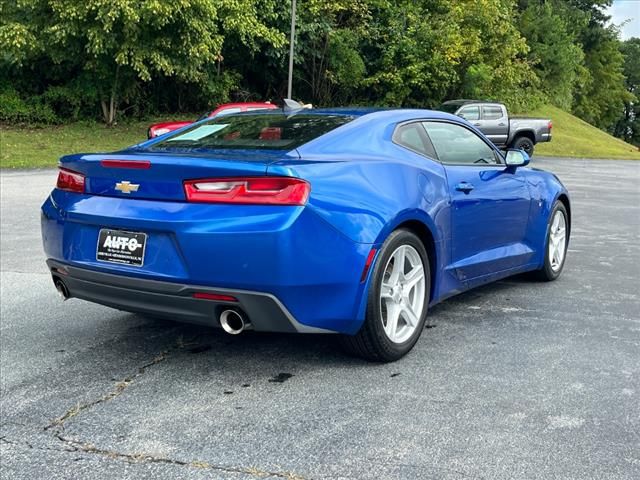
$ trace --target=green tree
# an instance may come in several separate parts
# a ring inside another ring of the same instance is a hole
[[[626,90],[623,71],[624,65],[624,57],[619,48],[618,33],[614,26],[607,28],[593,28],[585,35],[586,43],[590,47],[585,49],[585,66],[589,73],[587,79],[576,91],[573,110],[576,115],[588,122],[604,130],[611,130],[624,110],[624,103],[632,100],[632,95]]]
[[[16,67],[26,67],[38,63],[59,66],[79,79],[88,91],[93,91],[100,102],[104,119],[108,123],[114,123],[120,101],[133,93],[141,82],[150,82],[155,76],[174,77],[183,82],[206,85],[211,73],[222,60],[221,53],[226,35],[235,35],[247,49],[254,49],[263,42],[279,48],[285,43],[285,37],[281,32],[268,28],[258,20],[254,2],[250,0],[179,0],[168,2],[157,0],[87,0],[80,2],[73,0],[25,0],[3,7],[3,23],[0,27],[0,48],[5,54],[6,61]]]
[[[371,29],[367,49],[369,75],[365,82],[374,98],[380,98],[385,104],[416,106],[433,106],[444,99],[465,96],[501,99],[517,109],[533,101],[536,77],[526,58],[528,47],[514,25],[512,2],[507,0],[456,1],[430,0],[419,2],[405,0],[396,2],[379,2],[379,11],[371,15],[377,19]]]
[[[587,73],[583,65],[584,55],[582,49],[570,27],[562,14],[562,10],[548,2],[541,3],[531,2],[524,9],[519,18],[518,24],[521,34],[525,37],[530,50],[528,56],[540,81],[540,87],[543,94],[554,104],[566,110],[570,110],[573,103],[573,93],[581,77]]]
[[[625,82],[627,90],[632,96],[625,101],[623,113],[615,128],[615,135],[630,143],[640,146],[640,105],[638,98],[640,95],[640,38],[631,38],[621,44],[621,51],[625,58],[624,67]]]

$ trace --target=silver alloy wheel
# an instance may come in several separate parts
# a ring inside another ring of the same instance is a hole
[[[380,311],[384,330],[387,336],[392,342],[400,344],[408,340],[413,334],[417,328],[424,309],[426,284],[425,273],[422,259],[416,249],[409,245],[402,245],[396,249],[390,257],[385,267],[380,290]]]
[[[548,252],[551,268],[553,272],[558,272],[562,267],[565,255],[566,245],[566,219],[564,214],[561,210],[557,210],[554,214],[550,229]]]

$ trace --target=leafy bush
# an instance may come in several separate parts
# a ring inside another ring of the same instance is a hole
[[[20,124],[24,123],[37,124],[41,123],[50,124],[59,122],[58,118],[50,106],[42,102],[41,97],[33,97],[26,100],[22,99],[14,89],[4,89],[0,94],[0,122],[12,124]]]

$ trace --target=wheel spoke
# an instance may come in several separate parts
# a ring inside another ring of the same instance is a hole
[[[395,285],[404,275],[405,253],[405,246],[401,246],[395,253],[393,257],[394,262],[391,274],[390,283]]]
[[[396,338],[398,321],[400,314],[400,305],[394,303],[388,306],[387,311],[387,322],[385,327],[385,331],[390,339],[393,341]]]
[[[386,283],[382,283],[381,288],[381,298],[387,299],[388,298],[392,298],[392,291],[393,287],[390,285]]]
[[[556,248],[554,250],[553,256],[553,260],[558,267],[561,263],[560,253],[560,249],[557,245]]]
[[[415,328],[418,324],[419,320],[412,308],[411,305],[408,304],[403,307],[402,312],[402,316],[406,322],[409,327]]]
[[[406,287],[409,291],[424,278],[424,270],[422,265],[417,265],[407,274],[405,275]]]

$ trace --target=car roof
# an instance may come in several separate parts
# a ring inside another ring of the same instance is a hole
[[[478,104],[500,104],[500,102],[486,100],[461,99],[459,99],[454,100],[444,101],[442,105],[456,105],[460,106],[473,103]]]
[[[230,103],[226,103],[218,105],[214,110],[215,111],[223,109],[234,108],[259,107],[271,109],[277,109],[278,107],[277,105],[270,102],[232,102]]]
[[[306,108],[287,112],[283,112],[283,109],[246,112],[237,113],[236,115],[273,115],[278,114],[297,115],[301,114],[318,115],[337,115],[348,116],[358,118],[363,117],[389,120],[390,121],[402,121],[409,120],[413,118],[428,118],[453,119],[460,120],[459,118],[447,113],[441,111],[424,109],[399,108],[383,107],[329,107],[327,108]]]
[[[470,125],[466,120],[446,112],[423,109],[395,108],[369,108],[313,109],[305,110],[303,114],[318,115],[349,115],[356,118],[351,121],[312,140],[297,148],[299,154],[304,157],[326,154],[335,155],[349,154],[355,158],[360,156],[375,157],[382,157],[389,153],[393,132],[397,126],[406,122],[440,120],[463,125]],[[272,110],[271,114],[278,112]]]

